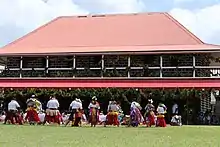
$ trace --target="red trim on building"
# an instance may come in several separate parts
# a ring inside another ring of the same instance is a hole
[[[0,79],[0,87],[5,88],[105,88],[109,87],[128,88],[220,88],[220,79],[210,79],[212,78],[206,79],[194,79],[184,78],[182,79]]]

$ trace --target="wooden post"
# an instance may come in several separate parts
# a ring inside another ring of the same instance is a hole
[[[101,62],[101,78],[105,77],[104,76],[104,73],[103,72],[105,67],[104,64],[104,55],[102,55]]]
[[[160,56],[160,78],[164,77],[163,76],[162,70],[163,66],[163,59],[161,54]]]
[[[74,71],[73,78],[75,78],[76,72],[75,73],[76,69],[76,56],[74,54],[73,59],[73,69]]]
[[[131,58],[129,54],[128,59],[128,68],[127,66],[128,70],[128,74],[127,72],[128,75],[128,78],[130,78],[130,70],[131,62]]]
[[[197,77],[196,76],[196,68],[195,70],[196,63],[196,59],[194,54],[193,57],[193,78]]]
[[[48,70],[49,66],[49,56],[46,56],[46,74],[50,73],[49,72]]]
[[[21,55],[20,60],[20,78],[22,78],[22,74],[23,62],[23,57]]]

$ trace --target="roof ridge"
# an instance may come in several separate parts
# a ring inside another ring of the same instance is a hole
[[[76,18],[80,18],[84,17],[85,18],[90,17],[94,17],[98,16],[96,17],[101,16],[105,17],[120,16],[127,16],[138,15],[142,15],[146,14],[144,15],[149,14],[147,15],[156,14],[163,14],[166,12],[140,12],[142,13],[138,12],[136,13],[117,13],[113,14],[115,13],[111,14],[107,14],[101,13],[97,14],[99,13],[95,14],[80,15],[66,16],[60,16],[63,18],[73,18],[71,17]]]
[[[204,42],[195,35],[189,30],[178,21],[168,13],[166,12],[164,13],[163,13],[166,17],[172,21],[183,31],[189,36],[190,36],[196,41],[201,44],[206,44]]]
[[[62,16],[58,17],[55,17],[57,18],[53,19],[47,23],[39,27],[38,27],[32,31],[21,37],[13,41],[8,44],[7,44],[4,46],[0,48],[3,49],[7,47],[9,47],[14,44],[22,40],[36,32],[44,28],[54,22],[64,17]]]

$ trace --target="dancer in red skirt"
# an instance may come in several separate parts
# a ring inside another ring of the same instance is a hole
[[[72,101],[69,108],[71,112],[70,116],[69,116],[68,120],[65,125],[66,126],[68,125],[71,120],[72,122],[72,127],[76,127],[81,126],[82,111],[83,109],[82,105],[82,101],[80,99],[76,98],[76,99]]]
[[[165,115],[167,110],[167,108],[164,104],[160,103],[158,106],[157,111],[158,115],[157,116],[157,124],[155,124],[159,127],[166,127]]]
[[[25,120],[29,120],[27,121],[31,124],[30,125],[37,123],[38,125],[40,122],[39,116],[38,115],[38,111],[40,108],[41,104],[35,97],[35,95],[32,95],[31,98],[28,99],[26,103],[27,103],[27,108],[26,112],[27,110],[27,116],[26,114]]]
[[[93,95],[92,100],[89,105],[88,107],[89,111],[89,123],[91,123],[91,127],[94,126],[94,128],[97,124],[99,120],[99,114],[100,106],[95,95],[94,97]]]
[[[153,104],[153,100],[151,98],[150,100],[149,98],[148,103],[145,108],[146,111],[145,114],[146,121],[147,127],[152,127],[150,126],[155,125],[155,113],[154,115],[155,108]]]
[[[108,125],[112,125],[117,126],[119,127],[118,114],[119,109],[117,105],[116,101],[110,101],[108,107],[107,121],[106,122],[104,126]]]
[[[17,124],[22,124],[22,122],[18,119],[20,119],[19,116],[19,112],[20,106],[16,100],[14,97],[8,105],[8,111],[7,111],[5,120],[4,124],[6,124],[9,119],[10,123],[14,124],[19,123]]]

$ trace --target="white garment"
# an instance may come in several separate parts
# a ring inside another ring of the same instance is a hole
[[[20,109],[20,106],[17,101],[13,100],[8,104],[8,108],[9,112],[11,110],[18,110],[19,107]]]
[[[47,104],[47,108],[52,109],[58,109],[59,107],[59,103],[57,99],[52,99],[50,100],[49,100]]]
[[[172,108],[172,113],[174,114],[178,114],[178,105],[176,104],[174,104]]]
[[[62,117],[64,123],[68,121],[70,114],[66,114],[68,115],[63,114]]]
[[[172,117],[171,122],[176,123],[177,123],[181,120],[181,116],[176,115]]]
[[[93,108],[101,109],[99,108],[101,107],[97,104],[90,103],[88,107],[88,109]]]
[[[44,122],[45,118],[45,113],[39,113],[38,116],[40,120],[40,122]]]
[[[74,100],[75,101],[72,101],[70,105],[71,109],[84,109],[82,107],[82,103],[79,102]]]
[[[4,121],[6,117],[6,115],[1,115],[0,117],[0,121]]]
[[[157,111],[159,114],[165,114],[166,110],[165,111],[164,107],[158,106]]]
[[[85,114],[82,114],[82,120],[83,122],[87,122],[87,119]]]
[[[115,104],[111,104],[109,105],[108,106],[108,111],[118,111],[119,109],[117,105]]]
[[[27,115],[27,113],[24,113],[23,116],[23,120],[25,120],[25,118]]]
[[[99,116],[99,121],[101,122],[105,122],[106,120],[107,115],[102,114],[100,115]]]
[[[135,102],[132,102],[131,104],[131,108],[138,108],[140,111],[142,108],[139,103]]]

